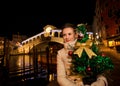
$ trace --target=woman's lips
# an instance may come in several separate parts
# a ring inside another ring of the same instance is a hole
[[[66,40],[66,42],[69,42],[71,40]]]

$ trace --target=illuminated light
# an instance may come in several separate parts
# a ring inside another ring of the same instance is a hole
[[[21,66],[21,62],[18,62],[18,66]]]
[[[97,34],[96,38],[98,39],[99,37]]]
[[[51,27],[47,27],[45,31],[48,33],[53,29]]]
[[[109,41],[108,44],[109,42],[109,47],[111,47],[115,46],[115,41]]]
[[[52,81],[52,74],[50,74],[49,77],[49,81]]]
[[[21,42],[21,44],[27,43],[26,42],[34,39],[35,38],[39,36],[41,36],[41,35],[46,33],[46,31],[44,31],[40,33],[29,38]],[[63,30],[52,30],[52,32],[61,32]]]
[[[51,25],[48,25],[44,27],[44,32],[45,30],[44,36],[47,37],[52,36],[50,32],[52,32],[52,31],[55,27]]]
[[[91,39],[92,41],[93,36],[93,32],[87,32],[89,39]]]
[[[49,80],[50,82],[54,80],[54,74],[50,74],[49,76]]]
[[[87,32],[87,34],[93,34],[93,32]]]

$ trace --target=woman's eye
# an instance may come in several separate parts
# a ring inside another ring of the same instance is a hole
[[[67,34],[70,35],[71,35],[71,33]]]

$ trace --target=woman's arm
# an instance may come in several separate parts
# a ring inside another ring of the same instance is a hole
[[[59,51],[58,50],[57,61],[57,80],[60,86],[76,86],[75,83],[74,83],[68,79],[66,77],[66,73],[64,63],[61,56],[63,53]],[[64,58],[66,58],[65,56]]]

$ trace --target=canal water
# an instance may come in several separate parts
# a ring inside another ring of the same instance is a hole
[[[50,42],[51,43],[45,42],[47,43],[41,43],[41,44],[36,46],[32,49],[31,50],[26,56],[26,54],[20,55],[8,55],[10,54],[6,52],[6,53],[3,60],[4,60],[2,64],[4,64],[3,69],[1,66],[0,77],[0,86],[46,86],[46,85],[57,77],[56,74],[56,59],[57,51],[62,48],[63,48],[63,45],[59,44],[60,43],[56,43]],[[34,82],[33,85],[30,84],[33,82]],[[6,85],[4,84],[9,83]]]
[[[47,55],[43,54],[35,54],[37,55],[32,54],[30,55],[21,55],[9,56],[9,57],[6,62],[6,68],[8,72],[9,79],[9,83],[11,83],[8,85],[12,84],[11,86],[16,83],[19,83],[31,80],[41,79],[43,80],[42,84],[44,82],[48,82],[52,80],[56,77],[56,58],[51,56],[50,54],[49,57]],[[41,86],[40,84],[39,86]]]

